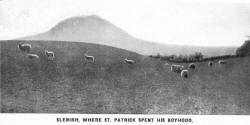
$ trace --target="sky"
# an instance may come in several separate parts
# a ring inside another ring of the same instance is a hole
[[[247,39],[246,35],[250,35],[250,3],[246,0],[237,0],[233,1],[223,0],[212,0],[208,1],[200,0],[123,0],[0,0],[0,40],[12,39],[35,34],[47,31],[61,21],[72,16],[91,15],[97,15],[109,21],[127,32],[131,35],[140,39],[169,44],[206,46],[239,46]]]

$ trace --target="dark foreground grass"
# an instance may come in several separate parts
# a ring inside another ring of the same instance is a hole
[[[124,50],[106,46],[86,43],[70,42],[48,41],[27,41],[33,45],[31,52],[40,55],[40,60],[31,60],[26,58],[25,54],[18,50],[17,45],[20,41],[1,41],[1,104],[1,112],[16,113],[119,113],[148,114],[250,114],[250,57],[228,59],[228,64],[224,65],[220,65],[216,63],[213,67],[208,67],[206,62],[197,63],[197,70],[190,70],[190,77],[187,79],[180,77],[180,74],[172,73],[169,67],[164,66],[164,62],[152,59],[148,57]],[[50,50],[55,52],[55,60],[52,61],[47,59],[44,53],[44,49]],[[84,53],[95,56],[95,63],[87,62],[83,58]],[[133,65],[126,64],[124,60],[126,57],[137,62]],[[182,64],[186,66],[189,64]]]

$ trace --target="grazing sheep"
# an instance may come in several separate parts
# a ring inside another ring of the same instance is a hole
[[[226,64],[228,63],[224,60],[219,60],[218,63],[221,64]]]
[[[19,43],[17,47],[22,51],[25,52],[29,53],[31,49],[31,44],[23,44]]]
[[[93,63],[95,59],[94,60],[94,56],[90,56],[86,54],[84,54],[85,59],[86,61],[91,60]]]
[[[181,73],[181,77],[188,78],[188,70],[182,70]]]
[[[52,51],[45,50],[45,54],[48,58],[49,60],[53,60],[55,56],[54,57],[54,52]]]
[[[168,66],[169,66],[169,63],[166,63],[163,65]]]
[[[27,54],[27,57],[30,59],[39,59],[39,56],[36,54]]]
[[[210,60],[208,63],[208,66],[210,66],[210,68],[213,64],[212,60],[211,62]]]
[[[176,65],[172,64],[171,67],[171,71],[174,72],[181,73],[182,69],[183,71],[184,66],[178,65]]]
[[[134,64],[135,62],[136,61],[132,60],[125,58],[125,62],[129,64]]]
[[[190,69],[195,69],[196,67],[197,66],[193,63],[189,64],[189,66]]]

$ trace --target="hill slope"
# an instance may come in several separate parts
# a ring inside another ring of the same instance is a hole
[[[25,37],[19,39],[28,40],[47,40],[70,41],[77,41],[107,45],[132,51],[145,55],[158,54],[156,53],[165,54],[191,54],[197,51],[202,53],[207,56],[223,55],[228,54],[234,54],[236,48],[232,47],[210,48],[202,47],[188,46],[184,46],[168,45],[155,43],[138,39],[133,37],[121,29],[115,26],[111,23],[97,16],[93,15],[94,16],[82,16],[69,18],[60,22],[55,26],[48,31],[37,35]]]
[[[191,71],[188,79],[181,78],[179,74],[172,73],[169,67],[165,67],[164,63],[135,53],[120,49],[96,44],[74,42],[42,41],[28,41],[33,47],[31,52],[40,55],[40,60],[32,60],[27,58],[24,53],[18,51],[17,44],[21,41],[1,41],[1,106],[1,112],[44,113],[112,113],[179,114],[250,114],[250,87],[249,80],[250,70],[249,57],[232,59],[228,60],[228,64],[223,66],[216,64],[210,68],[207,66],[207,62],[197,63],[197,70]],[[43,51],[45,49],[51,50],[55,52],[55,60],[51,61],[46,58]],[[95,56],[95,63],[87,62],[82,58],[84,53]],[[128,65],[122,60],[127,57],[136,61],[135,65]]]

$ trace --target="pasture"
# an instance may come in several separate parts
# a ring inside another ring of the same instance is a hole
[[[77,42],[49,41],[20,41],[32,45],[31,53],[37,54],[40,58],[36,60],[32,60],[26,57],[25,53],[20,51],[17,47],[19,40],[0,41],[1,51],[1,102],[0,109],[2,113],[76,113],[117,114],[200,114],[250,114],[250,57],[244,57],[228,59],[227,65],[221,65],[215,60],[213,66],[209,67],[208,62],[198,62],[194,70],[189,70],[189,78],[182,78],[180,74],[171,72],[170,66],[163,65],[167,62],[150,58],[130,51],[102,45]],[[44,53],[44,49],[53,51],[56,57],[50,61]],[[84,57],[85,52],[95,57],[95,62],[86,61]],[[132,59],[136,62],[131,65],[124,61],[125,58]],[[188,63],[184,63],[184,67],[188,68]]]

